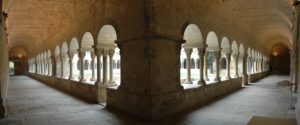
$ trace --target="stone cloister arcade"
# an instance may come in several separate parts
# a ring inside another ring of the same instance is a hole
[[[53,54],[55,55],[51,56],[51,49],[48,50],[31,58],[28,60],[29,70],[30,73],[42,75],[47,76],[53,76],[57,78],[71,80],[89,84],[97,85],[120,84],[120,52],[115,43],[117,39],[116,33],[114,29],[111,25],[106,25],[100,30],[96,45],[93,36],[88,32],[85,33],[80,43],[78,41],[76,38],[72,38],[68,46],[68,42],[63,42],[61,46],[57,45],[54,50]]]
[[[273,74],[275,69],[280,72],[281,64],[291,76],[290,85],[295,85],[294,92],[298,91],[297,85],[300,80],[299,71],[300,50],[299,27],[300,8],[291,0],[253,0],[249,1],[243,0],[190,0],[186,1],[178,0],[167,1],[153,0],[88,0],[0,0],[3,13],[0,17],[0,55],[4,57],[0,59],[0,83],[1,87],[0,116],[7,116],[6,104],[9,81],[9,75],[6,66],[8,61],[16,61],[15,65],[22,64],[23,69],[19,74],[38,81],[52,88],[95,104],[102,104],[105,108],[115,110],[151,121],[160,120],[187,110],[200,107],[244,88],[252,88],[253,83]],[[273,49],[277,46],[285,48],[282,53]],[[17,48],[22,48],[25,52],[9,52]],[[300,105],[298,101],[296,114],[300,114]]]
[[[182,83],[193,84],[193,83],[203,85],[211,83],[227,80],[234,78],[242,77],[249,78],[246,76],[257,73],[266,72],[269,70],[268,67],[269,58],[250,48],[248,48],[248,51],[245,51],[243,44],[238,45],[237,41],[230,42],[225,35],[219,43],[219,39],[213,31],[209,32],[205,43],[200,30],[197,25],[193,24],[189,24],[184,33],[184,39],[186,43],[182,46],[180,58],[181,68],[180,72],[181,78]],[[249,83],[247,79],[246,84]]]

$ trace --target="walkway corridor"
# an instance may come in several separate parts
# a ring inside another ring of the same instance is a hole
[[[21,124],[32,125],[61,125],[65,124],[72,125],[91,125],[95,124],[102,125],[132,125],[151,124],[142,120],[118,113],[113,113],[106,110],[103,106],[95,104],[91,104],[77,99],[45,85],[26,76],[16,76],[11,78],[8,94],[7,106],[8,112],[8,118],[0,120],[0,125],[17,125]],[[202,108],[197,109],[175,116],[169,118],[152,124],[155,125],[167,125],[169,124],[184,125],[245,125],[250,120],[252,116],[263,116],[285,118],[294,118],[295,116],[293,111],[289,110],[289,87],[284,84],[278,84],[276,83],[290,78],[286,76],[270,76],[241,90],[221,99]]]

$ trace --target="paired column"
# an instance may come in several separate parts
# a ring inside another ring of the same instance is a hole
[[[227,52],[225,53],[226,59],[226,63],[227,67],[226,65],[227,71],[225,79],[227,80],[230,80],[231,79],[230,72],[230,68],[231,56],[231,52]]]
[[[102,81],[102,80],[101,77],[102,79],[101,74],[101,62],[102,64],[101,59],[103,53],[103,49],[99,48],[97,48],[97,53],[96,51],[97,57],[97,80],[96,85],[98,85],[98,86],[103,84]]]
[[[70,52],[68,52],[69,56],[70,72],[69,80],[73,80],[74,79],[73,72],[73,62],[74,54]]]
[[[111,84],[115,84],[114,80],[113,79],[113,65],[114,61],[113,63],[113,58],[115,51],[115,49],[110,49],[109,52],[109,74],[110,72],[109,76],[110,80],[109,78],[109,83]]]
[[[91,52],[91,56],[92,60],[91,61],[92,75],[91,81],[96,81],[95,74],[95,52]]]
[[[201,85],[205,86],[206,84],[205,80],[204,79],[204,59],[205,55],[204,57],[205,53],[205,49],[203,48],[198,48],[199,63],[200,78],[198,82],[199,85]]]
[[[190,84],[192,84],[191,75],[191,59],[192,49],[190,48],[186,48],[184,49],[185,51],[187,59],[186,57],[187,74],[187,79],[185,83]]]
[[[86,52],[84,51],[80,51],[79,53],[80,67],[80,82],[83,83],[81,82],[86,82],[86,80],[84,76],[84,59]]]
[[[215,66],[216,64],[216,76],[214,80],[215,81],[220,82],[220,58],[221,54],[219,50],[215,50],[214,53],[216,61],[215,64],[216,62]]]

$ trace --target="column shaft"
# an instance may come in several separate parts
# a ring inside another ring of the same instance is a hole
[[[187,70],[187,79],[185,83],[190,84],[192,84],[191,75],[191,59],[192,49],[190,48],[185,48],[186,58],[187,56],[186,60],[187,58],[186,62]]]
[[[73,62],[74,54],[70,53],[69,54],[69,59],[70,69],[70,73],[69,80],[70,80],[74,79],[73,74]]]
[[[206,84],[204,78],[204,59],[205,55],[204,57],[205,51],[206,50],[202,48],[198,48],[199,63],[200,78],[198,82],[199,85],[201,85],[205,86]]]
[[[106,65],[108,65],[107,61],[108,53],[104,52],[103,57],[103,84],[108,84],[107,73],[108,75],[108,66]]]
[[[231,79],[230,73],[230,69],[231,57],[231,52],[227,52],[226,55],[226,67],[227,71],[226,75],[226,79],[229,80]]]
[[[220,82],[220,51],[218,50],[216,51],[214,51],[216,62],[215,61],[216,65],[216,76],[214,80],[215,81]]]
[[[101,59],[103,51],[102,49],[97,49],[97,80],[96,85],[98,85],[98,86],[104,83],[102,83],[101,74]]]
[[[114,49],[110,49],[109,52],[109,74],[110,72],[109,77],[109,82],[110,84],[114,84],[115,82],[113,80],[113,65],[114,61],[113,63],[113,57],[115,52]]]
[[[91,61],[92,75],[91,81],[96,81],[95,74],[95,53],[93,52],[91,52],[91,56],[92,60]]]
[[[80,67],[80,82],[86,82],[86,80],[84,76],[84,63],[85,51],[80,51],[79,53]]]

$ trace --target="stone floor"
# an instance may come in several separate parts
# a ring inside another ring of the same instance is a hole
[[[7,107],[8,111],[8,118],[0,120],[0,125],[81,125],[93,125],[95,124],[102,125],[172,125],[245,125],[250,120],[252,116],[263,116],[283,118],[294,118],[295,116],[293,110],[289,110],[289,87],[283,84],[278,86],[277,82],[284,80],[288,80],[289,77],[285,76],[270,76],[256,83],[254,83],[232,94],[201,108],[191,110],[163,120],[152,123],[132,117],[128,115],[115,111],[108,111],[103,106],[83,101],[68,95],[32,79],[25,76],[13,76],[11,80],[9,87]],[[293,98],[295,104],[296,98]]]

